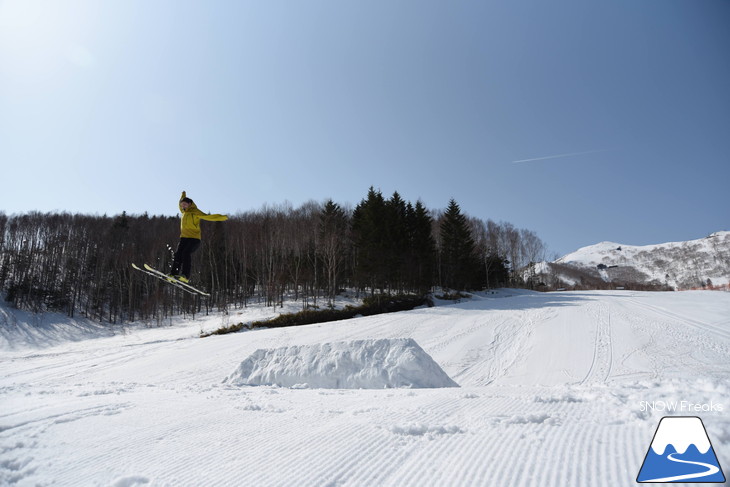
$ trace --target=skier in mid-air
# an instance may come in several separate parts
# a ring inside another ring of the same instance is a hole
[[[192,199],[188,198],[185,191],[183,191],[179,203],[179,208],[181,212],[181,237],[176,251],[174,255],[174,259],[170,273],[170,276],[185,283],[189,283],[191,271],[192,254],[198,249],[201,243],[201,237],[200,220],[217,221],[224,221],[228,219],[228,216],[219,214],[207,214],[197,208]]]

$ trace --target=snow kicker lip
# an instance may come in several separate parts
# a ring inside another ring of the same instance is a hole
[[[722,483],[726,480],[701,418],[694,416],[665,416],[660,421],[636,479],[637,483],[666,483],[677,482],[700,483]]]
[[[459,387],[423,349],[411,338],[360,340],[285,347],[274,349],[259,349],[242,362],[224,381],[236,385],[274,385],[282,387],[297,387],[343,389],[424,388]]]

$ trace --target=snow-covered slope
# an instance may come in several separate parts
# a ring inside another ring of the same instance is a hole
[[[198,332],[218,327],[225,318],[219,315],[159,328],[127,327],[123,333],[40,348],[22,345],[24,327],[15,322],[0,350],[0,485],[215,486],[602,486],[633,485],[662,415],[701,416],[722,466],[730,464],[730,292],[649,293],[621,291],[542,293],[506,290],[457,304],[318,325],[251,331],[199,339]],[[235,385],[225,379],[258,350],[297,349],[321,358],[323,343],[376,343],[377,339],[412,339],[461,387],[432,389],[310,389]],[[668,403],[680,408],[667,412]]]
[[[551,263],[541,265],[538,271],[544,276],[543,280],[556,279],[569,286],[594,278],[618,284],[638,284],[660,286],[676,289],[693,289],[705,287],[726,287],[730,282],[730,232],[717,232],[705,238],[684,242],[674,242],[643,246],[634,246],[611,242],[605,242],[582,248]]]

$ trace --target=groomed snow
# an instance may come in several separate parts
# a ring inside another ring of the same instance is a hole
[[[64,325],[44,319],[46,335],[37,335],[7,308],[0,354],[0,485],[305,486],[632,486],[661,417],[669,415],[701,416],[722,467],[730,464],[730,292],[645,293],[624,291],[539,293],[506,290],[452,305],[311,326],[250,331],[200,339],[199,333],[270,311],[255,308],[191,320],[175,320],[159,328],[140,324],[114,329],[88,329],[93,338],[66,342],[59,334]],[[325,344],[412,338],[460,388],[325,389],[235,385],[224,380],[257,350],[315,350]],[[684,410],[667,411],[671,404],[688,404]]]
[[[348,342],[339,342],[258,350],[241,363],[234,373],[225,379],[229,385],[274,385],[282,387],[348,389],[419,388],[459,387],[412,338],[400,339],[355,340]]]

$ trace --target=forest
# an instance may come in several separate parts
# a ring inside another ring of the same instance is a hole
[[[434,290],[470,290],[524,285],[517,270],[544,257],[546,247],[534,232],[502,223],[468,217],[453,198],[445,210],[428,210],[422,203],[405,201],[397,192],[387,199],[373,187],[354,209],[329,200],[321,203],[312,201],[295,208],[291,204],[265,205],[258,210],[237,213],[224,222],[203,222],[203,244],[193,257],[193,284],[211,293],[209,298],[195,297],[133,269],[131,263],[146,263],[167,272],[179,237],[179,216],[122,215],[110,216],[35,212],[10,216],[0,213],[0,290],[4,299],[14,307],[35,312],[56,311],[112,324],[140,320],[161,321],[173,315],[243,307],[255,302],[275,307],[290,299],[300,303],[303,310],[334,305],[335,296],[347,288],[361,296],[394,295],[423,295]]]

